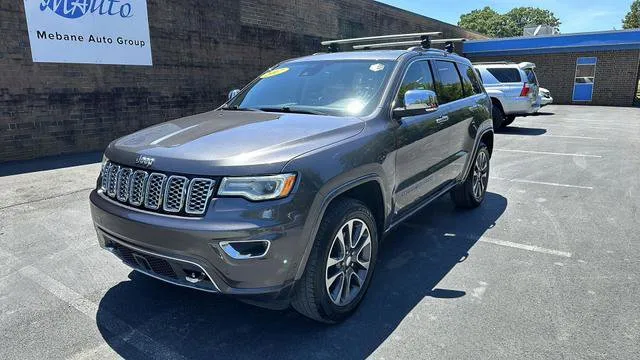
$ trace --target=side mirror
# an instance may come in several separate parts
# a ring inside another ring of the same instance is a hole
[[[394,117],[399,118],[410,116],[418,115],[437,110],[438,107],[437,96],[435,92],[431,90],[409,90],[404,95],[404,101],[405,107],[401,108],[397,108],[393,110]]]
[[[233,89],[235,90],[231,90],[228,94],[228,100],[230,100],[237,96],[240,92],[240,90],[238,89]]]

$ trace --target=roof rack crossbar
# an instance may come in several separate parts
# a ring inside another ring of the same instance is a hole
[[[442,32],[426,32],[422,33],[400,34],[367,37],[355,38],[344,39],[336,40],[322,41],[321,44],[325,46],[335,44],[350,44],[366,42],[372,41],[391,40],[398,40],[416,38],[426,37],[431,36],[437,36],[442,35]]]
[[[392,42],[384,43],[366,44],[358,45],[354,45],[353,48],[355,50],[376,49],[393,47],[406,46],[413,46],[422,44],[423,40],[413,40],[409,41]],[[456,38],[454,39],[444,39],[430,40],[431,44],[443,44],[459,42],[463,42],[467,40],[466,38]]]

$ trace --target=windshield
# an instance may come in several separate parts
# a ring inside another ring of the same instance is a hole
[[[378,104],[387,81],[395,65],[395,61],[359,60],[334,60],[330,61],[312,61],[287,63],[264,73],[237,96],[227,104],[227,109],[247,109],[269,111],[293,112],[340,116],[362,116],[370,114]]]

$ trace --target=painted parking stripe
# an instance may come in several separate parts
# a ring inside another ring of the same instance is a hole
[[[573,253],[551,249],[546,248],[533,245],[524,244],[501,240],[482,236],[479,241],[482,242],[502,246],[523,250],[540,253],[558,256],[562,257],[571,258]]]
[[[565,138],[568,139],[575,139],[594,140],[599,140],[606,141],[609,139],[607,138],[596,137],[578,136],[574,136],[554,135],[548,135],[544,134],[546,135],[542,135],[542,137]]]
[[[525,150],[503,149],[494,149],[494,151],[506,152],[523,153],[531,154],[548,155],[565,156],[580,157],[597,158],[601,158],[603,157],[599,155],[581,154],[563,153],[549,152],[535,151]]]
[[[558,183],[537,181],[522,179],[510,179],[499,177],[493,177],[493,175],[490,179],[503,181],[523,183],[542,185],[561,187],[573,188],[589,190],[593,190],[593,187],[588,186],[574,185]]]
[[[186,359],[180,354],[175,352],[166,346],[157,342],[152,338],[121,320],[110,312],[105,311],[103,325],[107,330],[116,335],[114,341],[122,341],[135,348],[152,359]],[[59,299],[65,302],[88,317],[95,323],[98,309],[98,305],[79,294],[62,283],[50,277],[46,274],[32,266],[26,266],[18,272],[37,284]]]
[[[441,235],[450,238],[460,237],[468,240],[481,242],[528,251],[563,257],[570,258],[573,256],[571,252],[556,250],[542,247],[534,245],[517,243],[509,241],[501,240],[485,236],[475,236],[468,234],[464,234],[446,233],[442,234],[434,232],[432,228],[426,228],[425,226],[416,224],[410,222],[406,222],[402,225],[412,228],[419,229],[425,232],[430,233],[429,236],[436,239],[441,239]]]
[[[547,134],[534,136],[528,135],[521,135],[513,133],[505,133],[510,137],[520,137],[530,139],[535,139],[539,137],[545,138],[548,137],[554,138],[571,139],[595,140],[600,140],[607,141],[608,139],[609,138],[596,137],[580,136],[576,136],[554,135],[549,135]]]
[[[523,123],[523,125],[528,126],[537,126],[546,128],[553,127],[557,127],[574,129],[587,130],[596,130],[617,131],[636,131],[640,130],[636,128],[634,129],[629,129],[618,127],[583,126],[573,125],[568,125],[556,123],[550,124],[544,124],[529,122],[531,123]]]

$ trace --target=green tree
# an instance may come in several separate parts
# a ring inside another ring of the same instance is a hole
[[[623,29],[629,29],[640,28],[640,0],[635,0],[632,4],[629,12],[628,12],[623,20]]]
[[[556,28],[561,24],[560,20],[549,10],[531,7],[518,7],[520,8],[515,8],[505,14],[515,25],[516,29],[522,34],[523,29],[527,26],[532,25],[547,25]]]
[[[552,12],[548,10],[530,7],[525,7],[515,8],[505,14],[500,14],[488,6],[480,10],[473,10],[472,12],[462,15],[458,24],[460,27],[492,37],[507,37],[522,36],[524,27],[528,25],[549,25],[555,27],[560,26],[560,21]]]
[[[463,14],[460,18],[458,25],[463,28],[493,37],[498,37],[511,36],[513,35],[508,35],[512,32],[513,24],[506,18],[487,6],[480,10],[474,10],[467,14]]]

